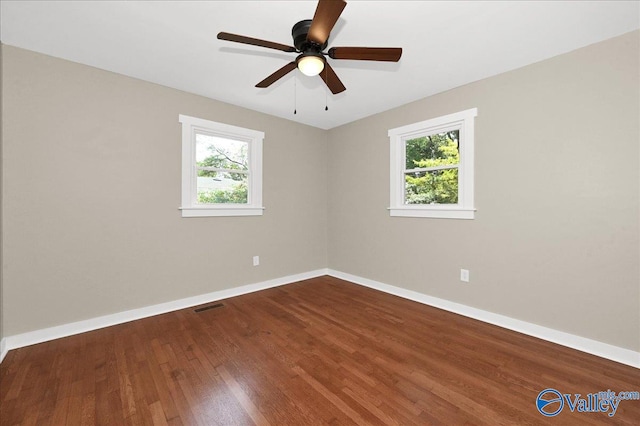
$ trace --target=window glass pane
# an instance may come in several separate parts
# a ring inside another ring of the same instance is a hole
[[[459,164],[459,130],[454,130],[408,140],[405,142],[406,150],[406,169],[425,168],[447,165],[455,165]]]
[[[198,170],[197,185],[197,202],[200,204],[223,204],[227,203],[236,204],[248,204],[248,174],[244,173],[235,173],[215,172]]]
[[[458,204],[458,168],[423,172],[413,172],[405,174],[405,204]]]
[[[249,146],[248,142],[239,141],[212,136],[204,134],[196,134],[196,164],[200,167],[211,167],[236,170],[248,170],[248,150]]]

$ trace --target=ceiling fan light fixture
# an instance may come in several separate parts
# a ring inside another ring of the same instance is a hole
[[[297,60],[297,66],[300,71],[304,74],[308,76],[315,76],[320,74],[323,70],[325,65],[325,61],[323,57],[319,54],[307,54],[309,55],[302,54]]]

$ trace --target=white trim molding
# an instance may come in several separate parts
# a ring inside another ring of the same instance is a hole
[[[475,118],[478,114],[477,108],[470,109],[388,130],[388,135],[390,143],[390,207],[388,208],[390,216],[461,219],[474,219],[476,210],[474,206],[474,162]],[[458,204],[407,204],[405,194],[406,174],[415,171],[441,170],[448,168],[456,168],[458,172]],[[436,134],[450,131],[459,131],[459,164],[428,168],[407,170],[406,163],[406,144],[408,140]]]
[[[390,216],[403,217],[422,217],[437,218],[460,219],[474,219],[476,209],[469,209],[450,207],[452,208],[432,208],[428,210],[419,207],[413,207],[413,205],[408,205],[404,206],[400,206],[392,208],[387,208],[390,212]]]
[[[0,343],[1,353],[0,362],[10,350],[107,327],[199,305],[284,285],[322,276],[327,275],[326,268],[283,277],[270,280],[214,292],[150,306],[117,313],[80,321],[5,337]]]
[[[182,125],[182,204],[180,208],[183,217],[243,216],[258,216],[263,215],[262,196],[262,165],[264,132],[179,114],[179,121]],[[248,171],[237,171],[247,175],[247,204],[200,204],[197,200],[196,140],[198,135],[205,135],[238,141],[248,144]]]
[[[2,338],[1,340],[0,338],[0,364],[5,357],[8,351],[7,346],[7,340],[6,338]]]
[[[627,349],[527,322],[443,299],[379,282],[339,271],[328,269],[328,275],[363,286],[441,309],[534,337],[594,355],[634,367],[640,368],[640,352]]]

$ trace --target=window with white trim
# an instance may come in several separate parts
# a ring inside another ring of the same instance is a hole
[[[463,111],[389,130],[388,135],[390,139],[390,216],[468,219],[473,219],[475,214],[474,201],[474,120],[477,115],[477,108]]]
[[[263,215],[262,199],[262,148],[264,136],[262,132],[179,114],[179,121],[182,125],[182,217],[231,216]]]

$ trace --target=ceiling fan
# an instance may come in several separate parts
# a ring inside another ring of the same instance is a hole
[[[297,58],[276,71],[260,82],[255,86],[261,88],[268,87],[290,72],[297,68],[304,74],[310,76],[320,75],[333,94],[340,93],[346,89],[324,56],[338,60],[360,60],[398,62],[402,54],[402,48],[358,47],[332,47],[325,53],[330,33],[346,5],[346,0],[319,0],[314,16],[312,20],[303,20],[295,24],[292,29],[293,46],[263,40],[229,33],[221,32],[217,35],[218,39],[258,46],[293,53],[300,53]]]

